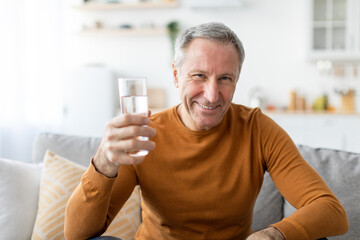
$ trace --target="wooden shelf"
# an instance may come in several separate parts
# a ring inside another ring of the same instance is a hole
[[[133,29],[86,29],[81,31],[79,35],[90,36],[162,36],[167,35],[167,31],[166,28],[135,28]]]
[[[116,10],[137,9],[148,9],[153,8],[151,9],[160,8],[175,8],[179,6],[179,2],[175,1],[161,1],[157,2],[150,2],[128,3],[105,3],[89,2],[79,5],[73,7],[77,9],[89,11],[96,10],[94,11],[104,10],[108,11],[109,10]]]

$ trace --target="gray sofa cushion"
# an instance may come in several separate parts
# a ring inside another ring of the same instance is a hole
[[[360,153],[353,153],[336,150],[319,148],[314,149],[310,147],[299,145],[299,151],[305,159],[321,176],[343,205],[347,212],[350,226],[348,233],[344,235],[335,237],[331,237],[328,239],[359,239],[360,235],[359,219],[360,213],[360,190],[359,186],[360,182]],[[295,209],[286,201],[284,205],[284,217],[291,215]]]
[[[252,229],[255,231],[262,229],[269,226],[269,225],[277,222],[281,220],[283,216],[283,200],[282,196],[274,184],[269,174],[265,172],[263,184],[255,205],[253,214],[253,218]]]
[[[86,167],[89,165],[91,159],[96,152],[101,140],[100,138],[82,137],[56,134],[48,133],[40,133],[36,138],[33,145],[33,152],[32,161],[35,163],[42,162],[45,154],[46,150],[49,150],[56,154],[73,161]]]

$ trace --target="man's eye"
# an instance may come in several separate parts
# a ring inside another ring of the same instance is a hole
[[[231,81],[231,78],[230,77],[222,76],[224,77],[220,77],[220,81]]]
[[[198,78],[204,78],[204,75],[202,74],[194,74],[193,77]]]

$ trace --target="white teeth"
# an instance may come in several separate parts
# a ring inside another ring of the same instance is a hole
[[[199,104],[202,108],[209,109],[211,110],[217,108],[215,107],[208,107],[203,105],[199,103]]]

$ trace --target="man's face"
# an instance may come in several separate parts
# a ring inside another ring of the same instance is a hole
[[[235,47],[229,44],[224,45],[220,43],[202,38],[197,38],[191,42],[185,51],[185,59],[179,70],[173,65],[174,85],[179,88],[179,93],[182,103],[178,109],[178,113],[185,126],[192,130],[196,131],[207,130],[212,128],[219,124],[230,106],[236,86],[237,81],[239,74],[239,57]]]

